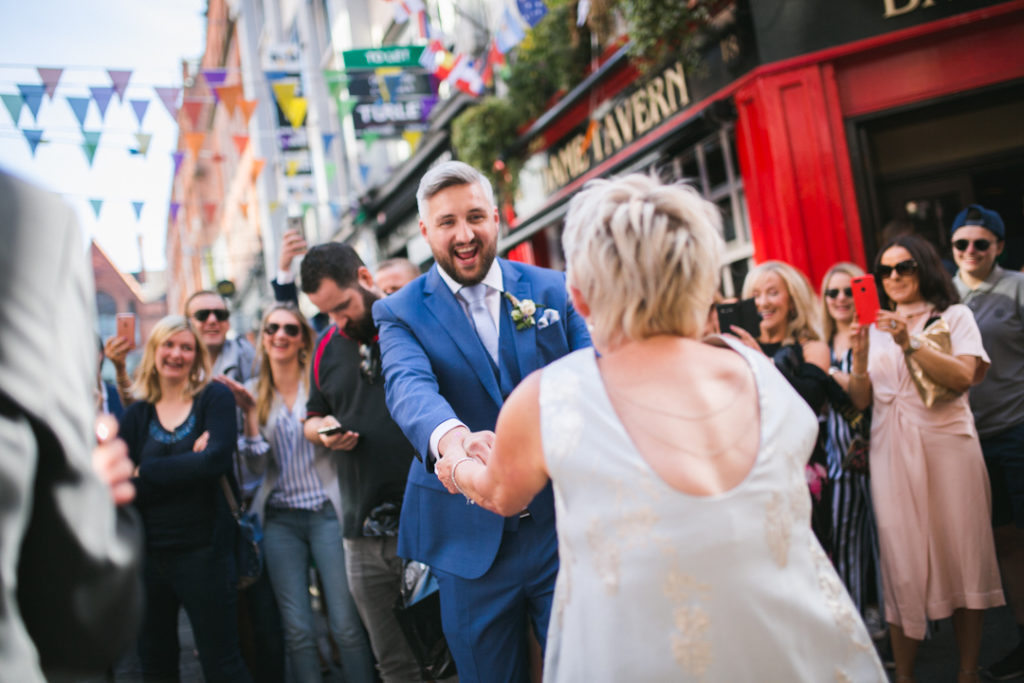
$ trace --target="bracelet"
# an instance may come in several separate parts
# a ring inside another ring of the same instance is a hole
[[[853,372],[849,373],[850,378],[863,379],[869,379],[869,378],[868,374],[864,373],[860,373]]]
[[[452,469],[452,482],[455,487],[466,499],[468,505],[476,504],[465,491],[461,487],[458,483],[456,478],[457,468],[464,463],[468,461],[473,461],[474,459],[468,456],[465,456],[455,463]]]

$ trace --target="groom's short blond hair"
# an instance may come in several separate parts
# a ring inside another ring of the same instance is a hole
[[[588,319],[595,340],[609,345],[666,333],[695,338],[702,332],[720,277],[720,267],[724,244],[721,237],[721,215],[716,205],[702,198],[694,188],[679,184],[665,185],[652,176],[633,174],[615,180],[593,180],[570,201],[563,238],[569,285],[579,290],[591,310]]]

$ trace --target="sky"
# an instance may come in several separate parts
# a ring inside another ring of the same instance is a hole
[[[6,106],[0,106],[0,168],[60,194],[77,211],[86,242],[93,237],[123,272],[137,272],[141,266],[137,235],[143,236],[142,256],[146,269],[159,270],[166,266],[165,238],[173,170],[172,154],[177,144],[177,126],[153,90],[153,86],[181,86],[181,60],[197,61],[205,43],[205,0],[0,0],[0,94],[18,94],[18,84],[42,84],[36,67],[65,68],[53,99],[44,96],[36,121],[27,107],[23,108],[16,126]],[[91,168],[82,147],[84,136],[66,97],[89,97],[89,86],[111,86],[106,69],[132,70],[123,103],[114,95],[102,121],[96,102],[90,102],[84,130],[102,132]],[[128,152],[137,145],[136,132],[153,134],[146,157]],[[33,156],[21,129],[43,130],[42,140]],[[129,100],[151,100],[140,125]],[[98,220],[90,199],[103,200]],[[131,202],[144,202],[139,220]]]

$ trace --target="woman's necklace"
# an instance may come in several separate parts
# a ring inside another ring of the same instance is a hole
[[[693,415],[688,415],[676,410],[670,410],[656,406],[646,402],[639,401],[631,397],[628,393],[607,385],[607,390],[610,396],[614,396],[640,409],[678,420],[691,422],[705,419],[714,416],[735,405],[737,399],[747,387],[748,378],[745,372],[744,375],[738,382],[735,390],[728,400],[722,402],[721,406],[716,406],[704,413]]]

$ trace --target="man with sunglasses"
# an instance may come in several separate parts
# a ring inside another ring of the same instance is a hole
[[[992,488],[992,523],[1004,589],[1018,624],[1020,643],[1005,658],[987,668],[993,680],[1007,680],[1024,675],[1024,274],[1002,269],[995,261],[1004,249],[1005,227],[999,214],[980,205],[970,205],[957,215],[952,226],[953,256],[958,269],[953,281],[963,301],[973,312],[992,363],[984,380],[971,388],[969,396]]]
[[[397,553],[398,523],[413,449],[387,410],[376,327],[370,314],[373,303],[383,296],[372,276],[352,247],[331,241],[309,249],[301,265],[301,287],[313,304],[334,323],[318,340],[312,358],[304,436],[318,447],[335,451],[342,504],[342,534],[349,587],[368,634],[383,682],[420,680],[420,669],[392,610],[400,594],[403,564]]]
[[[239,632],[243,656],[256,682],[282,680],[284,675],[284,639],[280,616],[269,580],[264,571],[259,580],[248,588],[239,591]],[[199,290],[190,295],[185,304],[185,314],[191,321],[210,354],[213,379],[224,375],[243,385],[256,374],[254,348],[242,335],[229,339],[230,315],[225,298],[213,290]],[[262,477],[252,472],[236,451],[234,464],[245,507],[249,506],[259,487]],[[241,411],[237,411],[239,434],[244,423]]]

